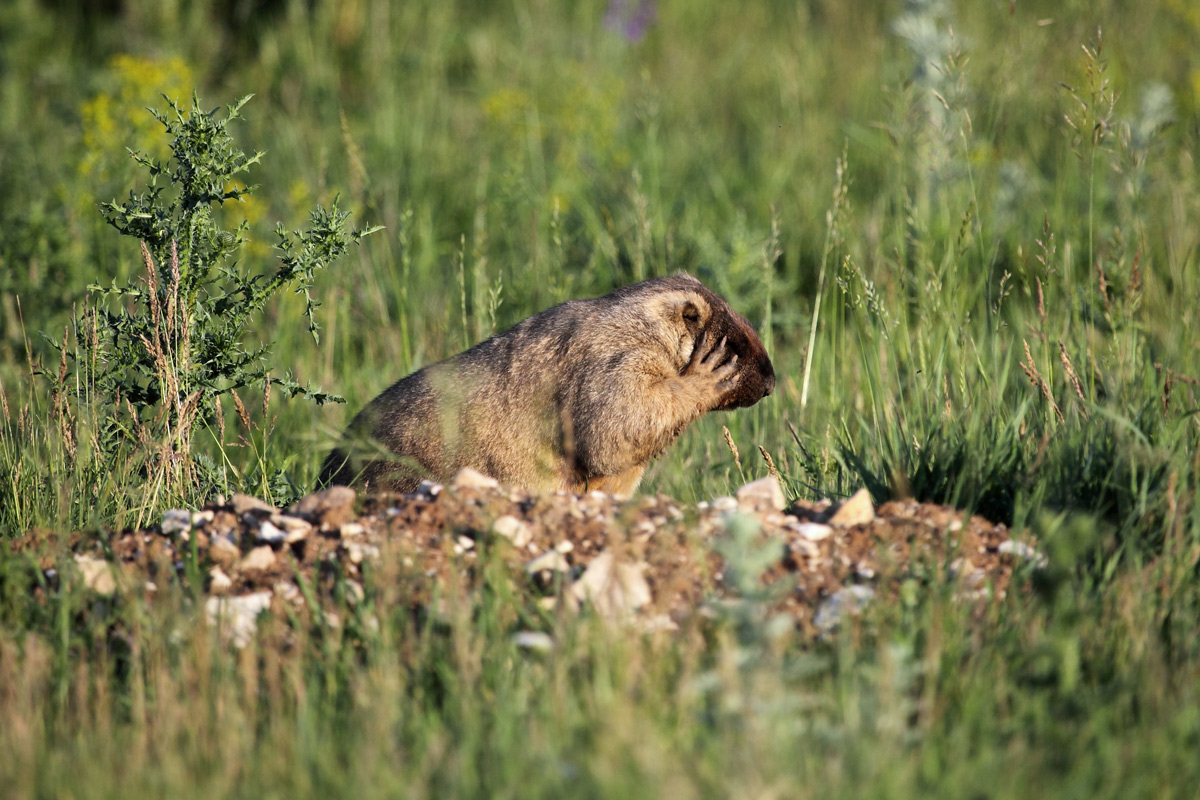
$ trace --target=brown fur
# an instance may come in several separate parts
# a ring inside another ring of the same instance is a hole
[[[709,411],[751,406],[772,391],[776,380],[771,362],[753,327],[717,295],[687,274],[633,283],[600,298],[570,301],[539,313],[456,356],[413,373],[388,388],[354,418],[341,445],[327,457],[319,482],[352,484],[411,492],[423,477],[445,481],[467,465],[507,485],[538,491],[598,489],[625,494],[635,490],[649,461],[671,444],[690,423]]]

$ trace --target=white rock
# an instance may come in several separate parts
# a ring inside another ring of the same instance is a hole
[[[828,525],[818,523],[806,522],[801,522],[793,528],[798,535],[811,542],[821,541],[829,537],[833,533],[833,529]]]
[[[299,587],[289,581],[278,581],[273,587],[273,593],[286,602],[296,605],[300,605],[303,601],[303,597]]]
[[[499,487],[499,482],[495,479],[485,475],[470,467],[464,467],[454,477],[451,482],[451,487],[456,490],[468,489],[479,490],[495,489]]]
[[[210,538],[209,550],[210,556],[214,558],[219,558],[223,556],[225,560],[232,560],[238,558],[241,554],[238,546],[224,536],[216,535]]]
[[[525,568],[526,572],[532,575],[543,571],[562,572],[568,572],[570,569],[570,565],[562,554],[554,550],[550,550],[526,563]]]
[[[606,550],[591,561],[584,573],[571,587],[571,593],[579,600],[589,602],[602,617],[611,618],[628,616],[634,611],[650,603],[652,598],[649,586],[643,575],[643,566],[625,563],[617,563],[611,551]]]
[[[271,523],[286,532],[285,543],[292,543],[303,540],[312,533],[314,526],[306,520],[298,517],[284,514],[275,515],[270,519]]]
[[[344,544],[344,546],[351,562],[355,564],[361,564],[365,558],[375,559],[379,557],[380,551],[378,547],[371,545],[352,543]]]
[[[816,545],[807,539],[800,539],[789,543],[790,550],[793,554],[810,559],[819,557],[820,551]]]
[[[240,516],[249,512],[261,512],[267,514],[273,514],[278,513],[278,509],[262,500],[242,493],[235,493],[230,500],[234,513]]]
[[[542,632],[532,631],[520,631],[511,636],[511,642],[516,646],[524,649],[535,650],[545,652],[552,650],[554,646],[554,640],[547,634]]]
[[[516,517],[509,515],[504,515],[495,520],[492,526],[494,532],[510,541],[514,547],[523,548],[531,541],[532,531],[528,525]]]
[[[258,541],[270,544],[282,544],[287,537],[287,533],[272,523],[268,520],[263,520],[259,525],[257,537]]]
[[[753,511],[763,512],[770,511],[782,511],[787,503],[778,479],[773,476],[769,475],[767,477],[748,483],[739,488],[736,493],[736,500],[743,507]]]
[[[349,522],[339,526],[339,535],[343,538],[350,538],[363,535],[366,531],[365,526],[358,522]]]
[[[246,595],[231,597],[210,597],[205,604],[206,616],[210,625],[219,627],[225,639],[238,648],[243,647],[250,643],[256,631],[258,617],[263,612],[269,609],[272,596],[271,591],[261,591]]]
[[[1033,563],[1036,567],[1043,568],[1048,565],[1048,558],[1033,547],[1023,542],[1014,540],[1006,540],[997,547],[997,552],[1003,555],[1010,555],[1018,559]]]
[[[271,568],[276,563],[276,555],[270,546],[266,545],[253,548],[239,563],[239,569],[244,571],[255,570],[265,570]]]
[[[442,484],[429,480],[422,480],[419,484],[414,496],[430,501],[435,500],[443,490]]]
[[[823,633],[828,633],[837,627],[846,615],[860,612],[868,603],[875,593],[873,589],[867,586],[859,585],[853,585],[841,589],[825,600],[819,608],[814,617],[814,625]]]
[[[188,510],[178,509],[172,509],[164,512],[162,521],[160,527],[162,534],[167,535],[190,531],[192,527],[192,512]]]
[[[839,506],[837,510],[829,519],[829,524],[840,527],[849,527],[866,524],[875,520],[875,514],[870,494],[865,488],[859,490]]]
[[[738,508],[737,500],[732,497],[725,496],[714,499],[709,506],[716,511],[731,511]]]
[[[209,590],[211,594],[218,595],[227,593],[233,587],[233,580],[218,566],[214,566],[209,571]]]
[[[566,554],[572,552],[574,549],[574,544],[569,540],[564,539],[557,544],[554,549],[561,554]]]
[[[84,585],[89,589],[101,595],[112,595],[116,589],[116,577],[112,565],[105,560],[85,555],[76,555],[75,560],[83,579]]]

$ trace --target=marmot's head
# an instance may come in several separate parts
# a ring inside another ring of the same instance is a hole
[[[751,406],[772,392],[775,385],[775,376],[772,363],[759,337],[751,324],[729,306],[727,302],[689,274],[653,279],[619,289],[617,295],[645,295],[652,318],[668,322],[657,331],[658,339],[671,351],[677,367],[681,373],[698,354],[707,352],[709,344],[726,339],[727,357],[738,356],[738,379],[735,386],[721,401],[717,408],[721,410]]]

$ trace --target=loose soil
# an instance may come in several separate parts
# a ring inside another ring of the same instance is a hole
[[[587,606],[647,628],[669,628],[737,594],[723,557],[733,539],[768,555],[759,583],[772,608],[792,616],[799,631],[812,636],[830,630],[830,616],[817,614],[844,587],[868,586],[875,602],[891,602],[903,591],[951,581],[959,598],[981,608],[1007,594],[1016,564],[1038,555],[1031,547],[1011,541],[1005,526],[943,506],[906,500],[871,506],[863,492],[851,517],[830,501],[792,503],[786,510],[771,478],[742,488],[738,496],[687,507],[665,496],[622,498],[602,494],[533,496],[506,491],[479,476],[459,476],[448,488],[425,484],[417,494],[359,496],[340,486],[310,496],[284,511],[249,497],[217,498],[199,511],[170,511],[156,528],[95,536],[71,535],[68,542],[81,580],[101,594],[140,586],[150,598],[166,583],[184,580],[189,562],[211,596],[234,598],[256,595],[269,605],[306,604],[301,587],[321,589],[339,581],[361,596],[364,572],[404,577],[414,607],[428,602],[436,587],[449,580],[469,589],[482,582],[481,560],[502,566],[517,587],[544,608]],[[57,580],[53,536],[29,534],[13,546],[39,559],[47,577]],[[602,553],[609,553],[598,579],[616,587],[609,603],[583,588],[588,569]]]

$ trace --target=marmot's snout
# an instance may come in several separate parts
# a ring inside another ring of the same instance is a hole
[[[726,305],[726,314],[714,318],[721,321],[710,333],[718,339],[725,337],[732,353],[737,355],[739,364],[739,377],[736,387],[717,409],[724,410],[751,406],[772,393],[775,387],[776,379],[772,363],[758,334],[746,319]]]

